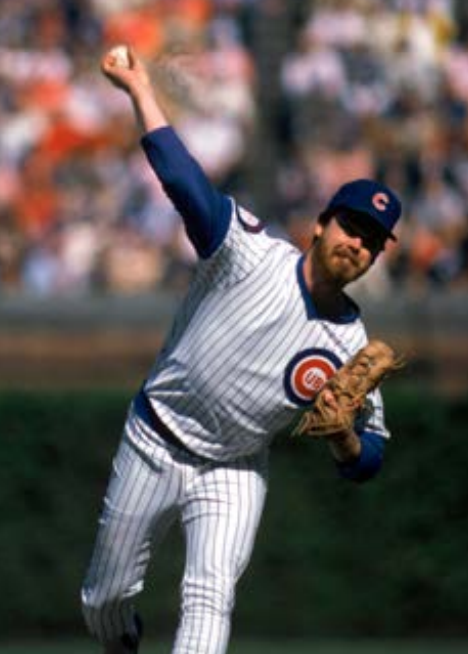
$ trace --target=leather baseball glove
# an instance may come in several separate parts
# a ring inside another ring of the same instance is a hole
[[[372,410],[366,396],[372,391],[392,372],[403,365],[402,359],[398,357],[390,346],[379,340],[372,340],[360,350],[329,379],[319,392],[311,409],[305,412],[293,432],[293,436],[325,436],[354,428],[355,421],[358,417]]]

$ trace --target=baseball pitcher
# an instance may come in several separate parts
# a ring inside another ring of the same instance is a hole
[[[222,654],[227,650],[236,584],[249,562],[265,500],[269,446],[276,432],[287,430],[306,433],[317,397],[335,417],[345,413],[349,420],[336,419],[332,428],[312,431],[330,448],[330,459],[341,476],[360,483],[370,479],[379,471],[388,434],[376,375],[370,374],[377,357],[375,348],[362,359],[368,340],[358,307],[343,289],[367,272],[390,238],[401,211],[399,200],[391,190],[372,179],[353,180],[338,189],[316,221],[309,249],[303,254],[286,241],[268,236],[260,220],[214,187],[167,121],[144,64],[130,47],[104,55],[101,68],[110,81],[129,95],[142,134],[141,145],[150,165],[182,219],[198,257],[196,273],[167,338],[149,374],[132,401],[106,493],[93,553],[82,590],[83,611],[89,631],[101,642],[105,654],[137,653],[142,633],[142,621],[135,611],[134,600],[143,588],[148,561],[173,523],[179,519],[186,540],[186,562],[181,588],[180,621],[171,654]],[[352,398],[343,409],[339,385],[329,385],[352,360],[354,373],[364,371],[364,378],[372,378],[359,402]]]

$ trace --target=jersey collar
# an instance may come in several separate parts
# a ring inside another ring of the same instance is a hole
[[[360,310],[358,306],[350,297],[345,294],[346,304],[345,310],[341,315],[330,318],[326,316],[321,316],[307,288],[304,273],[304,267],[305,253],[299,257],[296,268],[297,279],[305,307],[308,320],[322,320],[338,324],[345,324],[355,322],[360,316]]]

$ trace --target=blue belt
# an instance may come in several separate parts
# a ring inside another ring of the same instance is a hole
[[[141,389],[134,398],[133,403],[134,408],[138,416],[166,442],[181,451],[200,458],[205,458],[198,455],[188,448],[170,429],[163,421],[156,412],[151,404],[145,391]]]

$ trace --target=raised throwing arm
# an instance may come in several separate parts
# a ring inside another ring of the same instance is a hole
[[[158,99],[157,90],[153,85],[146,66],[131,47],[122,46],[112,49],[102,57],[101,68],[104,74],[116,86],[128,94],[133,106],[137,122],[143,135],[141,143],[152,169],[160,180],[166,193],[183,219],[187,233],[199,256],[203,258],[209,257],[222,242],[228,230],[232,208],[230,199],[214,187],[199,164],[195,161],[171,126],[162,104]]]

